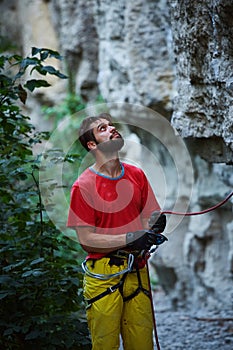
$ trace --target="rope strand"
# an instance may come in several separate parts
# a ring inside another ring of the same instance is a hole
[[[230,199],[233,194],[233,192],[231,192],[225,199],[212,207],[209,208],[201,211],[193,212],[178,212],[166,210],[162,211],[161,214],[177,215],[184,216],[188,216],[201,215],[209,212],[214,210],[218,208],[224,204]]]

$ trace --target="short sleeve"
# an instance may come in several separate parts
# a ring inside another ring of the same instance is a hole
[[[95,210],[91,204],[92,199],[90,195],[87,191],[83,189],[81,190],[79,186],[75,185],[74,187],[73,185],[71,192],[70,207],[68,215],[67,226],[73,228],[79,226],[95,226]]]

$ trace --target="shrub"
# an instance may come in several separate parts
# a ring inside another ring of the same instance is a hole
[[[1,136],[0,179],[1,183],[0,194],[0,210],[1,229],[0,236],[1,246],[0,250],[1,256],[0,265],[1,269],[0,282],[1,288],[0,297],[1,301],[0,308],[1,315],[0,328],[1,334],[0,345],[2,349],[16,350],[21,349],[90,349],[90,342],[84,312],[84,306],[82,300],[82,274],[77,263],[79,251],[78,243],[74,242],[62,235],[47,216],[42,203],[38,179],[38,172],[40,165],[40,156],[34,157],[32,151],[34,144],[48,137],[48,133],[37,133],[31,124],[29,117],[24,115],[19,107],[21,103],[26,103],[28,91],[32,92],[37,88],[50,86],[46,79],[28,79],[24,84],[20,83],[26,71],[31,69],[31,73],[35,71],[42,77],[51,74],[63,79],[67,77],[52,66],[45,65],[47,58],[61,59],[60,53],[47,49],[32,48],[32,52],[30,57],[23,58],[19,55],[0,55],[0,132]]]

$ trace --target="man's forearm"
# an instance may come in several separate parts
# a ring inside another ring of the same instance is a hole
[[[89,232],[85,234],[82,233],[80,229],[76,229],[79,241],[83,248],[85,250],[88,252],[107,253],[126,246],[126,234],[114,235],[99,234],[94,232]]]

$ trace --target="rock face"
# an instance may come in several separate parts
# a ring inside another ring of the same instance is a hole
[[[133,1],[127,1],[123,0],[115,2],[109,0],[96,2],[96,22],[99,39],[99,74],[98,79],[101,92],[108,101],[120,101],[132,103],[138,103],[153,108],[155,106],[167,115],[172,108],[172,97],[174,93],[173,85],[174,79],[174,69],[172,64],[171,45],[171,29],[169,23],[168,7],[166,5],[166,1],[162,0],[154,2],[137,0]]]
[[[29,46],[41,46],[59,50],[64,56],[69,78],[68,91],[74,91],[91,104],[100,92],[105,101],[112,103],[138,104],[160,113],[168,120],[184,139],[191,156],[194,173],[194,180],[185,175],[180,177],[182,182],[182,189],[179,195],[179,203],[182,209],[185,203],[190,205],[190,210],[201,210],[213,205],[224,198],[232,189],[233,181],[232,169],[233,159],[233,102],[233,82],[232,67],[233,45],[233,22],[232,17],[233,5],[231,0],[214,0],[204,3],[200,1],[157,0],[114,1],[108,0],[52,0],[1,1],[0,9],[9,16],[4,16],[2,33],[6,33],[20,44],[23,53],[28,53]],[[185,218],[176,225],[174,217],[168,217],[168,242],[161,247],[151,260],[157,271],[161,284],[171,299],[174,307],[206,307],[229,309],[232,305],[233,241],[232,200],[223,207],[206,215]],[[159,163],[164,170],[168,189],[165,202],[166,209],[172,209],[177,193],[177,183],[174,168],[174,159],[169,159],[167,149],[155,142],[149,131],[155,129],[158,134],[164,136],[165,129],[150,113],[146,113],[138,131],[134,126],[128,128],[129,132],[134,132],[134,139],[140,139],[142,149],[146,146],[157,158]],[[64,97],[67,88],[54,82],[53,93],[45,91],[40,93],[31,103],[31,110],[38,114],[41,101],[51,104],[56,104]],[[180,169],[182,173],[187,166],[186,161],[182,166],[182,154],[176,144],[167,136],[166,143],[181,159]],[[141,165],[147,169],[148,159],[141,150]],[[163,190],[155,184],[155,189],[159,199],[163,197]],[[146,132],[143,128],[143,123],[149,125]],[[139,151],[135,156],[137,162],[139,158]],[[134,118],[137,119],[139,114],[135,113]],[[152,167],[149,172],[154,174]]]
[[[232,71],[233,39],[233,21],[231,15],[233,8],[233,4],[231,0],[214,0],[204,4],[200,1],[190,2],[183,2],[172,0],[170,4],[171,21],[175,56],[176,56],[177,80],[177,84],[178,94],[175,100],[174,109],[172,120],[174,127],[180,131],[183,137],[194,137],[199,139],[198,147],[202,149],[202,154],[207,160],[221,162],[223,161],[232,163],[232,158],[233,143],[232,139],[233,127],[233,120],[232,116],[233,108],[233,76]]]
[[[67,69],[70,77],[70,89],[77,92],[80,95],[87,101],[92,99],[96,96],[97,92],[98,55],[98,39],[95,26],[93,10],[96,2],[92,0],[87,1],[83,0],[65,1],[67,0],[57,1],[51,1],[50,15],[51,13],[53,21],[55,27],[58,31],[58,35],[57,39],[59,43],[59,47],[66,58]]]

